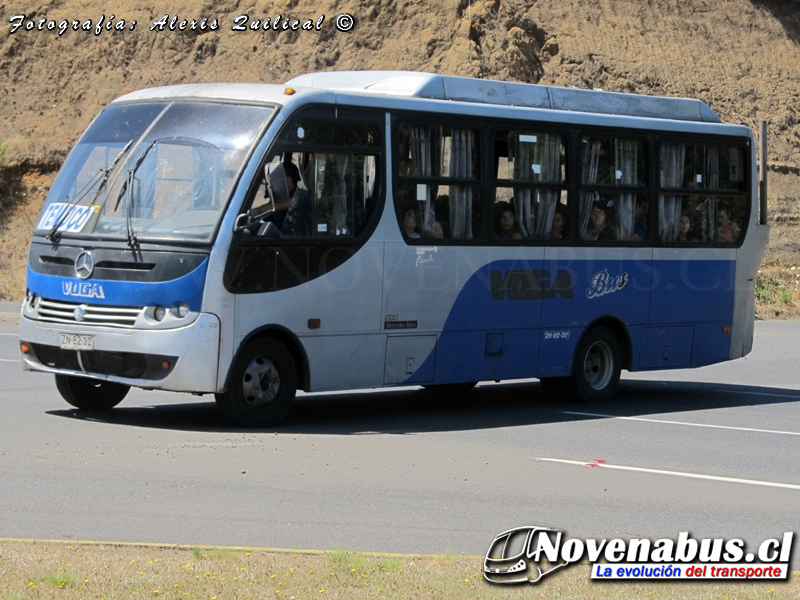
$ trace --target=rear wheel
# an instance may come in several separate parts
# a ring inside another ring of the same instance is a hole
[[[100,411],[110,410],[121,402],[128,393],[130,386],[113,382],[74,376],[57,374],[55,377],[56,387],[66,402],[78,409]]]
[[[563,391],[572,399],[584,402],[600,402],[608,400],[614,395],[620,377],[621,365],[621,352],[619,343],[615,335],[607,328],[599,326],[587,332],[577,348],[572,376],[566,379],[563,384]]]
[[[220,411],[227,421],[234,425],[246,427],[269,427],[277,425],[285,418],[289,411],[297,390],[297,374],[294,360],[286,346],[276,340],[261,339],[252,341],[243,348],[232,370],[227,392],[216,394],[216,402]]]

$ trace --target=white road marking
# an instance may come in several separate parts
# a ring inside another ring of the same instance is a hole
[[[699,479],[761,486],[782,488],[796,490],[800,490],[800,485],[774,482],[725,477],[692,473],[671,471],[609,464],[604,462],[596,461],[578,461],[562,459],[534,457],[534,460],[593,467],[632,471],[656,474],[676,476]]]
[[[12,362],[17,363],[21,362],[19,360],[7,359],[0,359],[0,361],[5,362]]]
[[[16,333],[0,333],[0,335],[7,336],[12,336],[16,337],[19,335]]]
[[[766,393],[758,392],[749,392],[733,390],[727,390],[719,389],[715,392],[741,394],[755,396],[761,396],[776,397],[788,399],[795,399],[800,400],[800,396],[795,396],[783,394]],[[793,390],[786,390],[789,391],[795,391]]]
[[[800,436],[800,432],[761,429],[697,423],[634,417],[629,417],[613,415],[593,413],[566,411],[560,411],[564,414],[628,420],[689,426],[745,431],[786,435]]]

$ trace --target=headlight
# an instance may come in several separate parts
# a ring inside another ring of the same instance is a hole
[[[154,316],[155,320],[159,322],[163,320],[166,314],[166,309],[162,306],[156,306],[154,310]]]
[[[190,308],[188,304],[184,302],[180,302],[177,307],[177,316],[182,319],[189,315],[190,311]]]

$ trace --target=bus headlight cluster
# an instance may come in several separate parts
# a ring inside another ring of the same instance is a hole
[[[149,318],[158,323],[162,322],[166,319],[184,319],[190,315],[191,311],[189,304],[187,302],[181,301],[169,308],[162,305],[158,305],[147,309],[146,314]]]

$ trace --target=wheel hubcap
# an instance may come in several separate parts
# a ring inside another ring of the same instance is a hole
[[[611,349],[607,343],[599,341],[592,345],[587,353],[584,365],[585,378],[590,387],[596,390],[601,390],[608,386],[611,380],[613,372],[613,357]]]
[[[242,386],[245,399],[253,408],[262,408],[272,402],[278,394],[280,387],[280,375],[273,363],[267,358],[260,356],[251,361],[244,373]]]

